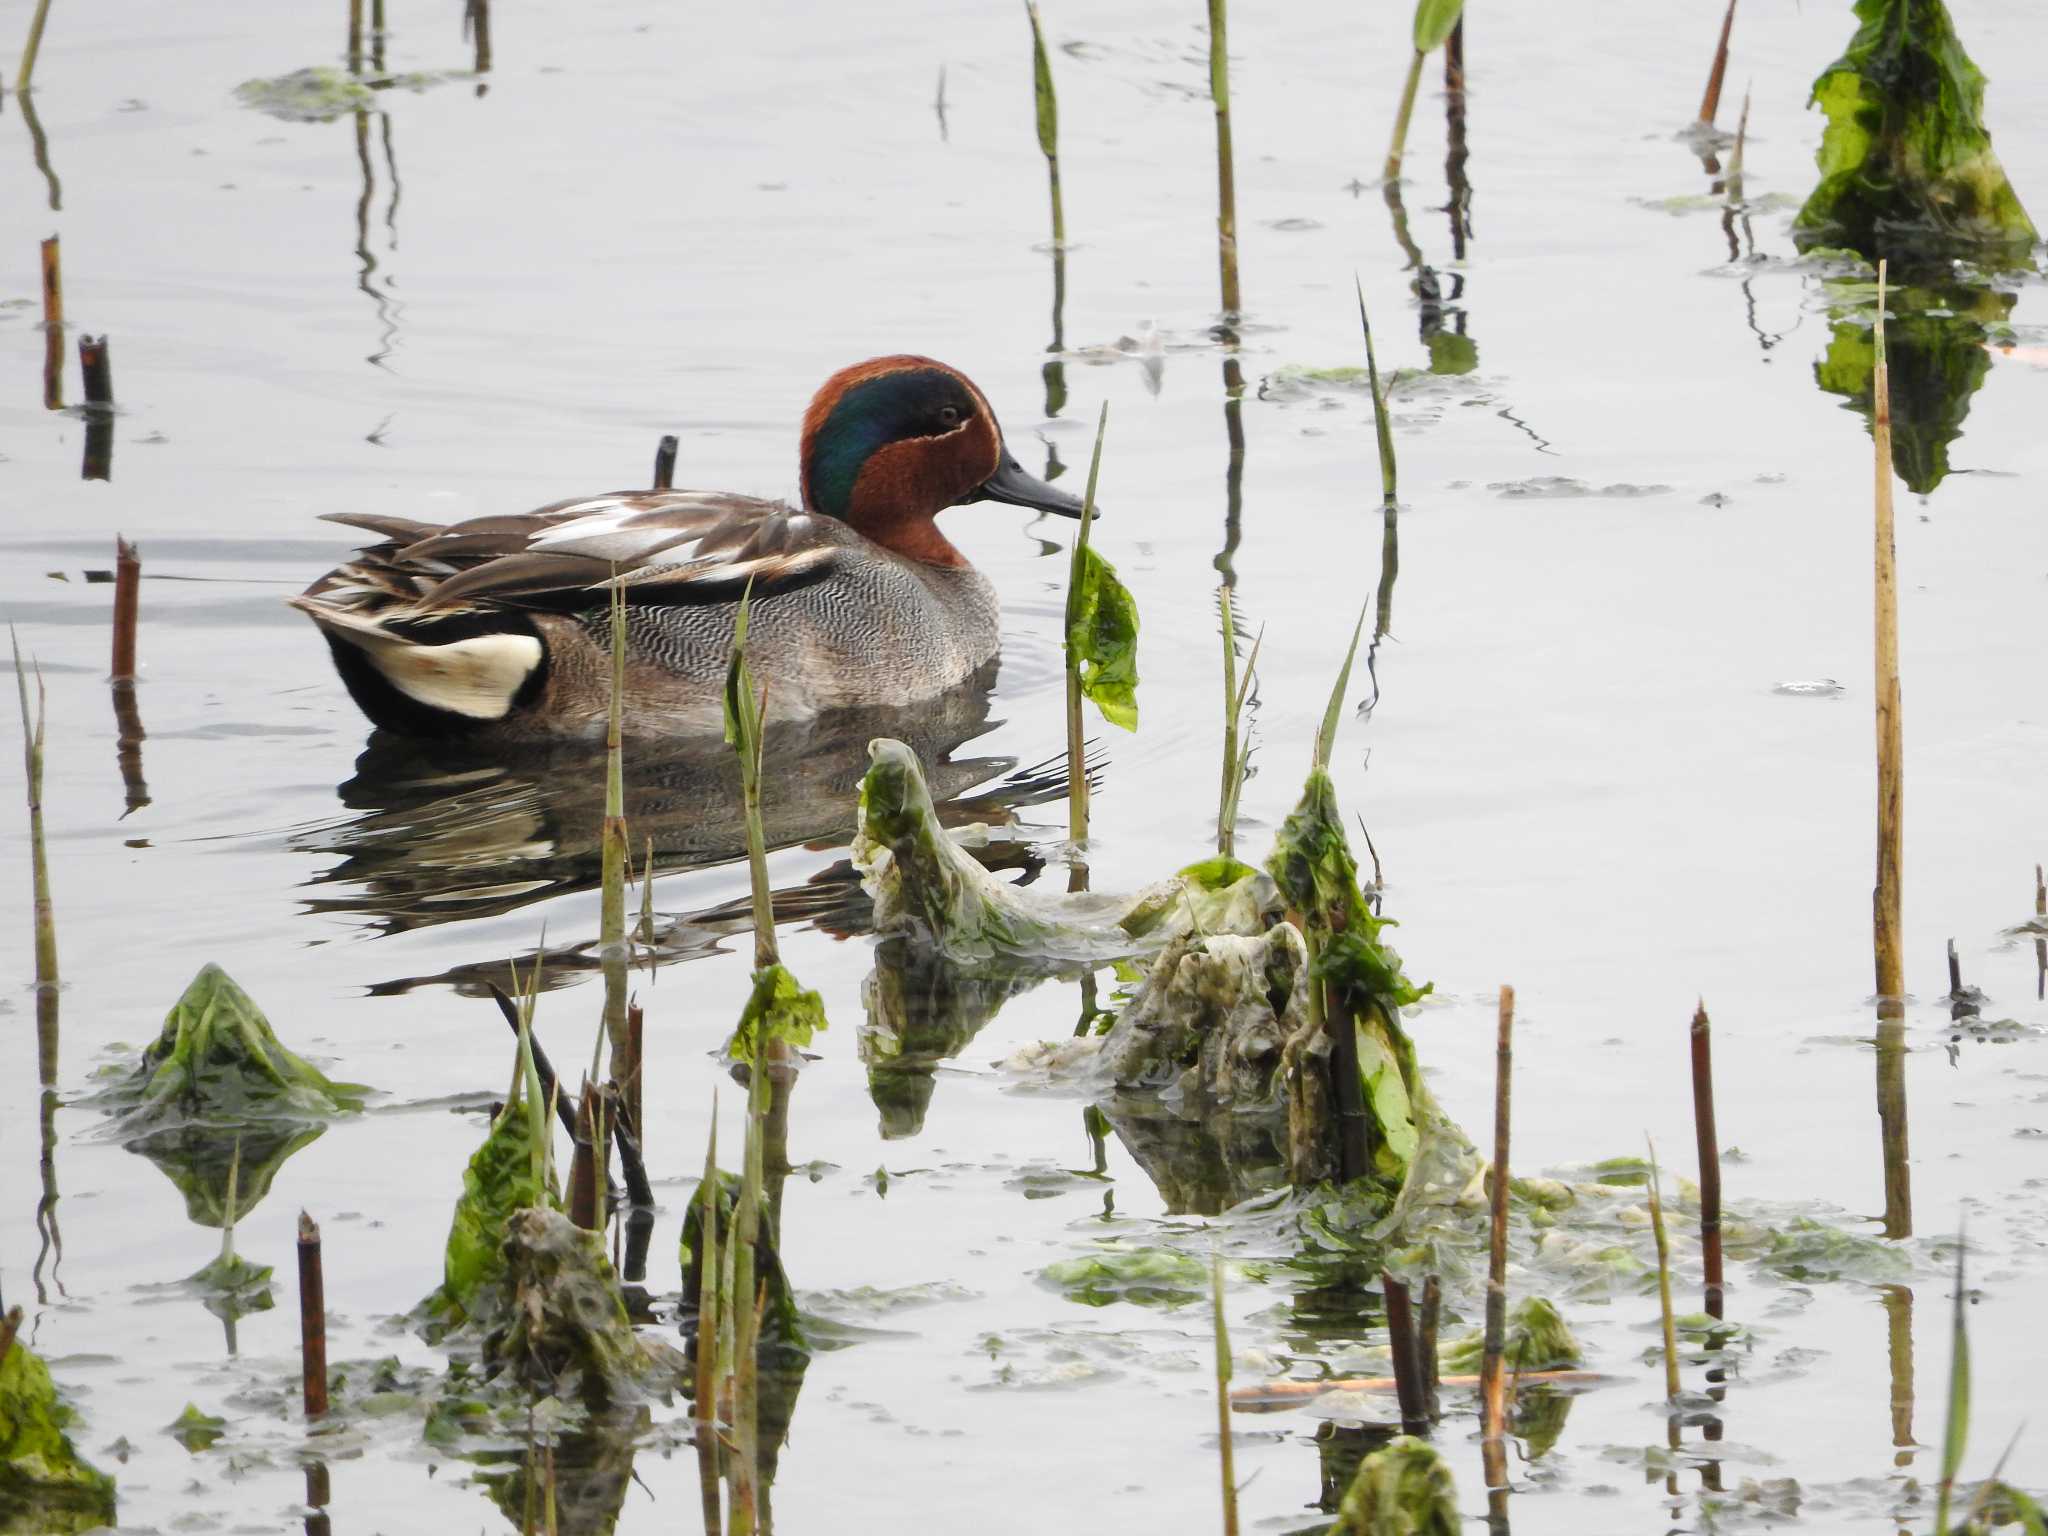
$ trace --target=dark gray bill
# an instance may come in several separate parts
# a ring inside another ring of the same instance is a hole
[[[1082,516],[1083,500],[1027,472],[1005,446],[996,473],[965,500],[970,501],[994,501],[1075,518]],[[1102,515],[1099,505],[1090,515],[1098,518]]]

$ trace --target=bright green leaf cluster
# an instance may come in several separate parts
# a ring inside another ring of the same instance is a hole
[[[456,1324],[482,1314],[503,1280],[506,1269],[505,1240],[508,1220],[521,1208],[559,1205],[559,1196],[551,1181],[544,1189],[534,1170],[543,1161],[534,1154],[533,1119],[522,1102],[505,1105],[464,1170],[462,1194],[458,1197],[445,1249],[443,1286],[428,1305],[445,1319]]]
[[[733,1059],[755,1061],[764,1047],[779,1042],[798,1049],[809,1045],[815,1033],[828,1025],[820,993],[804,988],[782,964],[773,964],[756,971],[752,990],[726,1051]]]

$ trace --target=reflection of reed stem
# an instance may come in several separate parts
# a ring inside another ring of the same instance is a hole
[[[1508,1485],[1504,1440],[1504,1356],[1506,1321],[1506,1265],[1512,1066],[1512,1035],[1515,995],[1511,985],[1500,988],[1497,1041],[1494,1152],[1491,1172],[1488,1287],[1485,1308],[1484,1350],[1481,1371],[1482,1445],[1485,1480],[1489,1489],[1503,1489]]]
[[[1899,1017],[1903,1011],[1902,912],[1902,725],[1898,654],[1896,563],[1892,493],[1891,419],[1884,311],[1887,291],[1887,262],[1879,262],[1873,386],[1875,622],[1876,719],[1878,774],[1878,831],[1877,882],[1874,897],[1874,945],[1880,1016]]]
[[[47,139],[35,109],[33,93],[22,93],[17,99],[26,126],[29,132],[35,165],[44,178],[48,191],[47,203],[51,211],[61,211],[61,184],[50,159]]]
[[[1228,453],[1226,468],[1226,518],[1223,546],[1213,562],[1228,587],[1235,585],[1234,555],[1241,538],[1242,497],[1246,444],[1242,413],[1242,400],[1245,386],[1240,360],[1233,355],[1225,357],[1223,365],[1224,407]]]
[[[1702,1251],[1705,1276],[1705,1310],[1716,1320],[1724,1316],[1724,1294],[1720,1173],[1711,1052],[1711,1024],[1702,1000],[1698,1006],[1690,1027],[1691,1063],[1699,1170]]]
[[[1234,326],[1242,310],[1239,277],[1234,181],[1234,163],[1229,105],[1226,0],[1208,0],[1210,27],[1210,83],[1216,123],[1218,178],[1218,240],[1222,307],[1225,325]]]
[[[31,89],[33,71],[36,63],[51,0],[38,0],[31,22],[16,82],[16,93],[26,98]]]
[[[60,982],[56,933],[45,836],[42,793],[44,760],[46,693],[39,666],[35,666],[36,706],[32,720],[29,706],[28,677],[16,640],[13,649],[23,733],[25,778],[31,847],[35,967],[38,1004],[38,1046],[40,1083],[46,1088],[54,1087],[57,1073],[57,1001]]]
[[[1418,1324],[1418,1363],[1424,1396],[1424,1408],[1429,1422],[1433,1424],[1441,1420],[1439,1392],[1438,1340],[1441,1312],[1442,1287],[1439,1275],[1431,1274],[1425,1280]]]
[[[1885,1286],[1880,1292],[1887,1316],[1887,1338],[1890,1379],[1890,1419],[1893,1445],[1899,1452],[1896,1463],[1902,1466],[1910,1464],[1916,1444],[1913,1431],[1914,1404],[1913,1291],[1906,1286]]]
[[[615,1066],[626,1054],[628,958],[625,922],[625,868],[627,860],[627,833],[623,807],[623,702],[625,659],[624,591],[615,584],[609,592],[611,672],[607,722],[604,813],[601,829],[601,883],[600,952],[605,988],[604,1020]]]
[[[1383,169],[1383,180],[1391,182],[1400,178],[1405,151],[1405,143],[1425,57],[1419,49],[1413,53],[1398,107],[1388,154]]]
[[[1445,84],[1447,127],[1446,175],[1449,192],[1447,208],[1450,218],[1454,260],[1464,260],[1470,227],[1469,215],[1471,191],[1465,172],[1469,155],[1467,140],[1467,111],[1464,62],[1464,20],[1462,15],[1445,44]]]
[[[385,0],[372,0],[370,30],[372,68],[380,74],[385,70],[385,53],[386,31]]]
[[[464,16],[464,36],[474,43],[474,73],[480,76],[490,72],[492,65],[490,22],[490,0],[466,0]],[[488,88],[480,79],[477,86],[477,95],[482,96]]]
[[[54,235],[41,242],[40,256],[44,329],[45,333],[44,404],[47,410],[63,409],[64,321],[60,238]]]

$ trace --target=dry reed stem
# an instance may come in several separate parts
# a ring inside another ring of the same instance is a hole
[[[1442,1291],[1440,1278],[1433,1274],[1426,1277],[1420,1311],[1418,1330],[1418,1361],[1424,1393],[1424,1405],[1428,1420],[1433,1424],[1441,1420],[1441,1407],[1439,1395],[1438,1344]]]
[[[1705,1275],[1705,1310],[1717,1320],[1724,1315],[1724,1280],[1721,1211],[1721,1185],[1712,1062],[1711,1025],[1702,1000],[1697,1006],[1689,1031],[1700,1191],[1702,1252]]]
[[[1712,125],[1716,118],[1728,60],[1733,17],[1736,9],[1736,0],[1729,0],[1720,32],[1716,50],[1698,114],[1700,122]]]
[[[40,261],[45,349],[44,376],[44,404],[47,411],[63,409],[64,321],[60,238],[54,235],[40,242]]]
[[[321,1417],[328,1409],[328,1385],[326,1355],[326,1318],[320,1229],[303,1209],[299,1214],[297,1230],[297,1259],[299,1284],[302,1355],[302,1396],[305,1415],[309,1421]]]
[[[358,75],[362,72],[363,58],[363,0],[349,0],[348,15],[347,64],[350,75]]]
[[[137,548],[117,535],[117,556],[114,600],[111,681],[117,683],[132,683],[137,677],[136,649],[140,564]]]
[[[1507,1244],[1514,990],[1505,984],[1500,988],[1497,1041],[1494,1156],[1491,1173],[1488,1289],[1486,1294],[1484,1348],[1482,1367],[1482,1444],[1487,1487],[1504,1488],[1507,1484],[1504,1432],[1504,1356],[1506,1321],[1506,1252]]]
[[[1873,424],[1875,533],[1874,550],[1876,729],[1878,794],[1876,886],[1873,897],[1874,956],[1880,1017],[1896,1018],[1903,1015],[1902,904],[1902,798],[1903,752],[1897,616],[1897,582],[1892,493],[1891,418],[1885,324],[1888,263],[1878,262],[1878,310],[1875,329],[1874,412]]]

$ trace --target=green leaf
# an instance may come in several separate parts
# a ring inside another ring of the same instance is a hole
[[[2023,260],[2038,236],[1995,155],[1982,116],[1984,77],[1964,51],[1942,0],[1855,0],[1860,25],[1846,52],[1814,84],[1812,99],[1828,119],[1818,156],[1821,180],[1793,223],[1799,247],[1848,247],[1868,256],[1913,254],[1933,258],[1969,255]]]
[[[457,1324],[483,1314],[506,1269],[505,1248],[507,1222],[521,1208],[558,1204],[558,1192],[535,1172],[542,1165],[533,1142],[534,1123],[522,1104],[507,1104],[493,1122],[484,1141],[467,1164],[445,1247],[443,1285],[429,1305],[444,1318]]]
[[[1052,77],[1038,10],[1036,4],[1027,4],[1033,43],[1034,93],[1038,142],[1047,160],[1055,159],[1057,154],[1057,105]]]
[[[58,1396],[47,1368],[25,1339],[18,1336],[0,1363],[0,1529],[55,1533],[86,1532],[114,1523],[115,1488],[114,1481],[79,1457],[66,1431],[73,1414]]]
[[[1418,0],[1413,23],[1413,46],[1418,53],[1426,54],[1443,45],[1460,20],[1464,0]]]
[[[179,1441],[189,1453],[196,1454],[209,1448],[224,1436],[226,1425],[223,1418],[205,1413],[189,1402],[178,1418],[166,1427],[166,1432]]]
[[[826,1028],[827,1021],[820,993],[805,989],[785,967],[776,963],[755,972],[753,987],[727,1050],[735,1060],[757,1061],[761,1050],[770,1043],[782,1042],[798,1049],[809,1045],[816,1031]]]
[[[1079,674],[1082,693],[1096,704],[1106,721],[1134,732],[1138,722],[1136,691],[1138,681],[1137,662],[1138,612],[1134,599],[1117,577],[1114,567],[1091,546],[1079,552],[1080,575],[1075,602],[1070,607],[1067,636],[1068,651]]]

